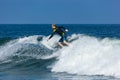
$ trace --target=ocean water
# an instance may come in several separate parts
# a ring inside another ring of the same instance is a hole
[[[118,24],[58,24],[58,26],[63,26],[69,29],[68,36],[68,40],[73,40],[70,44],[70,46],[62,48],[63,49],[53,48],[53,46],[58,44],[57,43],[58,38],[57,36],[53,37],[54,38],[49,41],[47,41],[48,37],[52,33],[51,24],[0,24],[0,80],[120,80],[120,25]]]

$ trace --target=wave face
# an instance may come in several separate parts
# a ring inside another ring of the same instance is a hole
[[[51,50],[45,47],[45,45],[41,44],[42,43],[37,40],[38,37],[42,39],[44,37],[42,36],[30,36],[28,37],[20,38],[12,40],[5,44],[1,46],[0,47],[0,71],[4,71],[19,70],[20,68],[20,71],[31,71],[35,70],[39,69],[37,70],[41,70],[43,71],[47,69],[46,67],[47,66],[51,63],[52,63],[54,58],[45,58],[46,55],[46,57],[51,55],[53,52],[53,50]],[[46,69],[44,69],[45,67]]]
[[[25,71],[30,71],[34,69],[40,70],[45,71],[43,70],[48,70],[52,72],[65,72],[70,74],[85,75],[103,75],[120,76],[120,57],[119,59],[120,53],[120,40],[118,39],[114,39],[106,38],[102,39],[85,35],[79,34],[72,34],[74,35],[67,37],[74,40],[77,36],[77,39],[73,41],[72,41],[69,47],[65,47],[61,49],[57,49],[51,48],[51,46],[50,44],[54,43],[57,45],[55,42],[47,42],[46,40],[47,36],[32,36],[21,38],[15,39],[1,46],[0,47],[0,71],[5,71],[10,70],[14,68],[14,70],[22,69]],[[40,41],[36,40],[39,38],[37,37],[40,37]],[[57,41],[57,37],[53,39]]]

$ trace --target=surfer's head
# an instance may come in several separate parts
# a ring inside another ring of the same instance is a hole
[[[56,24],[52,24],[52,28],[55,29],[57,27]]]

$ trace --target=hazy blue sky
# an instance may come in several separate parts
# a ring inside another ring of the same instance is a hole
[[[115,23],[120,24],[120,0],[0,0],[0,24],[10,23],[21,24],[26,24],[24,23],[31,24],[36,24],[53,23],[64,23],[77,24],[75,23],[82,24],[117,24]]]

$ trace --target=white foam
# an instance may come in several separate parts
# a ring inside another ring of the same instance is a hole
[[[64,48],[59,50],[53,54],[49,56],[45,56],[41,57],[41,55],[37,54],[26,54],[23,56],[32,56],[39,59],[41,58],[46,59],[52,58],[58,56],[56,63],[55,62],[53,66],[52,64],[52,67],[51,71],[56,72],[66,72],[71,74],[86,75],[96,75],[96,74],[100,75],[104,75],[119,76],[120,78],[120,40],[118,39],[111,39],[107,38],[103,39],[97,39],[99,38],[83,35],[77,34],[79,35],[74,34],[70,37],[72,38],[79,37],[79,38],[71,43],[69,47],[64,47]],[[20,38],[12,41],[3,46],[0,47],[0,61],[5,59],[8,57],[13,55],[19,48],[24,47],[20,44],[35,44],[39,45],[39,42],[37,41],[37,37],[39,36],[30,36],[28,37]],[[47,41],[48,37],[43,36],[43,41],[40,42],[40,43],[44,43],[45,42],[44,46],[49,46],[48,42]],[[50,40],[50,44],[57,43],[53,41],[51,41]],[[54,38],[55,41],[57,41],[57,38]],[[60,54],[62,55],[57,55]]]
[[[104,38],[106,39],[100,39],[93,37],[82,35],[75,35],[80,37],[79,38],[79,39],[75,41],[70,45],[72,46],[66,47],[58,51],[57,53],[62,54],[59,56],[59,60],[52,66],[52,70],[50,71],[57,72],[66,72],[71,74],[86,75],[107,75],[116,76],[120,76],[120,40],[114,39]]]
[[[52,47],[54,43],[55,44],[56,44],[56,40],[57,41],[59,37],[58,36],[54,36],[51,40],[47,41],[48,37],[47,35],[47,37],[39,35],[33,35],[35,36],[31,36],[20,38],[13,40],[2,46],[0,46],[0,61],[7,60],[8,57],[15,55],[20,56],[24,56],[33,57],[37,59],[49,59],[55,56],[56,56],[56,54],[52,55],[47,55],[47,56],[43,54],[39,54],[39,51],[36,51],[37,53],[28,52],[23,54],[19,53],[20,54],[15,53],[18,51],[22,48],[27,48],[28,47],[28,50],[30,46],[29,46],[25,47],[25,45],[29,44],[40,45],[42,48],[41,44],[43,44],[46,48],[53,49]],[[43,37],[42,41],[38,41],[37,38],[39,37]],[[34,47],[33,48],[34,50]]]
[[[8,43],[0,47],[0,60],[6,60],[7,58],[7,57],[11,56],[19,49],[23,47],[21,44],[27,44],[25,43],[34,44],[38,44],[37,39],[38,36],[29,36],[31,37],[27,37],[21,38],[11,41]]]

